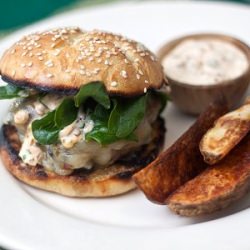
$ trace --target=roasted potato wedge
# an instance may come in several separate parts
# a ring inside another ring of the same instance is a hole
[[[211,165],[215,164],[226,156],[241,140],[250,130],[250,103],[247,103],[238,109],[227,114],[218,119],[215,123],[214,127],[209,130],[204,136],[201,141],[200,146],[200,150],[204,158],[204,161]]]
[[[199,144],[202,137],[205,133],[214,123],[213,122],[228,111],[226,103],[223,101],[218,101],[208,107],[208,108],[188,130],[169,148],[158,156],[155,161],[154,161],[145,168],[140,171],[133,176],[134,179],[139,188],[143,191],[149,200],[158,203],[163,204],[168,196],[174,191],[186,182],[196,176],[208,166],[203,160],[202,156],[199,150]]]
[[[180,215],[187,216],[194,216],[207,214],[226,207],[243,196],[250,188],[250,133],[236,148],[224,159],[219,163],[206,169],[206,170],[199,175],[182,186],[167,199],[166,202],[171,210]]]

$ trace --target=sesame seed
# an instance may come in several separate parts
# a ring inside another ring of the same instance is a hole
[[[22,62],[21,67],[24,67],[27,66],[23,63]]]
[[[52,43],[51,46],[51,48],[54,48],[56,45],[56,43]]]
[[[40,56],[37,58],[41,61],[44,59],[42,58],[44,57]]]
[[[100,57],[102,55],[100,54],[102,53],[98,52],[94,54],[94,57]]]
[[[130,62],[126,59],[124,59],[125,63],[128,64]]]
[[[102,61],[102,59],[100,58],[96,61],[99,63],[103,62]]]
[[[14,69],[12,72],[12,77],[14,77],[16,73],[16,71]]]
[[[143,76],[145,74],[140,70],[138,70],[139,74]]]
[[[149,83],[149,81],[147,80],[143,81],[146,83]]]
[[[30,45],[28,48],[29,51],[33,49],[32,48]]]
[[[54,65],[52,61],[50,60],[49,60],[44,63],[47,67],[53,67]]]
[[[26,65],[29,67],[31,67],[33,64],[33,62],[30,62]]]
[[[120,73],[120,74],[123,78],[127,78],[128,76],[126,71],[124,70],[123,69]]]
[[[11,52],[11,54],[14,54],[16,51],[14,48]]]
[[[38,56],[41,56],[42,54],[43,53],[39,52],[35,54]]]
[[[147,92],[147,88],[145,87],[144,89],[144,93],[146,93]]]
[[[140,53],[140,56],[144,57],[146,54],[144,53]]]
[[[23,52],[21,55],[22,57],[26,55],[27,55],[27,51]]]
[[[83,70],[81,70],[78,72],[82,75],[85,75],[87,73]]]
[[[49,73],[47,75],[48,78],[52,78],[53,76],[53,74]]]
[[[41,47],[41,46],[42,45],[38,44],[34,47],[38,48]]]
[[[139,80],[141,76],[138,74],[136,74],[136,78]]]
[[[27,46],[34,45],[35,42],[32,40],[26,44],[29,45]]]
[[[84,65],[80,65],[80,69],[85,69],[85,66]]]
[[[59,55],[61,51],[58,49],[57,48],[53,54],[56,56],[58,56]]]
[[[107,60],[105,60],[104,63],[105,65],[109,65],[109,61]]]
[[[70,73],[71,71],[68,69],[65,70],[66,73]]]
[[[32,57],[33,55],[33,53],[31,51],[29,54],[29,57]]]
[[[101,70],[99,68],[95,68],[93,71],[94,74],[99,74],[97,73]]]
[[[156,58],[155,57],[151,55],[150,57],[152,61],[156,61]]]
[[[119,84],[115,81],[112,81],[111,84],[112,87],[115,87]]]

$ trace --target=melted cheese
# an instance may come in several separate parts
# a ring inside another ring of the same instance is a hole
[[[28,113],[30,118],[29,123],[24,126],[16,124],[22,144],[22,145],[19,155],[22,159],[24,163],[34,166],[38,164],[42,165],[46,170],[55,172],[60,175],[69,175],[74,169],[83,168],[89,169],[94,166],[98,167],[102,167],[110,165],[122,156],[141,146],[150,142],[152,131],[152,124],[155,120],[157,118],[160,107],[160,103],[157,101],[153,101],[147,108],[146,115],[138,127],[135,131],[138,141],[131,141],[121,140],[105,146],[103,146],[94,141],[85,142],[85,134],[89,132],[93,129],[94,125],[93,121],[85,114],[81,111],[79,111],[76,121],[66,127],[60,132],[59,137],[60,143],[53,145],[41,145],[37,144],[33,136],[31,128],[31,124],[34,119],[38,119],[58,106],[63,99],[54,95],[47,95],[38,103],[36,98],[30,99],[22,103],[17,103],[15,106],[15,110],[24,110]]]

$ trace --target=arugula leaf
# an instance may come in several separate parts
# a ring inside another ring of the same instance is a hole
[[[56,111],[55,110],[51,112],[50,112],[44,117],[42,119],[36,120],[32,122],[32,132],[34,137],[39,143],[43,145],[47,145],[55,143],[58,139],[59,131],[60,131],[58,127],[56,125],[54,121],[54,119]]]
[[[109,133],[108,128],[105,126],[99,125],[95,125],[95,126],[91,132],[87,133],[85,137],[87,141],[90,141],[91,139],[96,141],[100,144],[105,145],[110,144],[120,139],[113,134]]]
[[[147,96],[143,96],[139,98],[129,99],[126,100],[122,98],[111,99],[113,104],[112,109],[108,110],[101,106],[100,104],[96,106],[95,110],[89,113],[92,113],[91,118],[94,122],[94,126],[93,130],[86,134],[86,140],[94,140],[103,145],[112,143],[122,139],[127,140],[131,140],[136,141],[136,137],[134,131],[144,116],[145,115],[146,103]]]
[[[74,101],[72,98],[68,98],[63,100],[61,104],[55,110],[48,113],[47,115],[40,119],[32,122],[32,130],[34,138],[41,144],[46,145],[53,144],[57,142],[59,133],[63,128],[69,125],[76,120],[78,111],[78,108],[75,107]]]
[[[138,98],[135,98],[127,100],[122,100],[116,99],[113,100],[114,104],[114,107],[112,111],[108,122],[108,129],[114,131],[116,136],[119,138],[125,138],[131,134],[134,131],[141,121],[145,114],[146,106],[147,95],[145,95]]]
[[[9,85],[3,86],[1,86],[0,89],[0,99],[10,99],[14,98],[21,97],[25,96],[24,89],[13,85],[7,84]]]
[[[162,110],[166,104],[166,95],[156,92],[151,92],[145,95],[135,98],[127,98],[115,97],[111,99],[112,103],[111,103],[109,98],[102,83],[98,82],[94,82],[83,86],[74,98],[65,98],[55,110],[49,113],[41,119],[33,121],[32,126],[33,135],[40,144],[52,144],[57,142],[60,130],[67,126],[76,120],[79,106],[89,98],[93,99],[91,105],[87,105],[87,114],[89,114],[94,123],[94,128],[84,136],[87,141],[93,140],[103,145],[106,145],[121,140],[131,140],[136,141],[137,139],[134,132],[145,115],[148,98],[158,98],[162,104]]]
[[[118,140],[118,139],[112,131],[109,131],[108,126],[108,122],[111,110],[106,110],[104,107],[99,104],[98,104],[93,112],[89,111],[89,113],[92,113],[91,118],[94,122],[94,128],[88,133],[87,133],[85,137],[87,141],[92,140],[90,139],[94,140],[103,145],[109,144]]]
[[[55,117],[55,123],[58,128],[63,128],[69,125],[75,121],[77,117],[78,109],[75,105],[74,100],[71,98],[67,98],[62,101],[62,102],[58,107],[56,110]]]
[[[78,92],[74,98],[76,107],[78,107],[85,102],[88,98],[92,98],[93,99],[107,109],[111,108],[110,107],[110,100],[108,95],[103,84],[100,82],[93,82],[91,83],[90,83],[81,87],[79,92]]]

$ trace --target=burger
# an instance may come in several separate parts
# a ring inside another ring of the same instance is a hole
[[[0,154],[5,167],[17,178],[25,183],[35,187],[68,196],[79,197],[101,197],[117,195],[134,189],[135,185],[131,176],[152,161],[158,154],[163,144],[165,131],[164,122],[160,115],[166,103],[166,97],[161,90],[164,85],[164,77],[162,67],[153,54],[141,44],[122,36],[96,30],[87,32],[83,31],[78,28],[61,28],[33,34],[26,36],[16,43],[5,52],[0,61],[0,72],[2,80],[8,84],[0,88],[0,99],[14,99],[2,128],[2,134]]]

